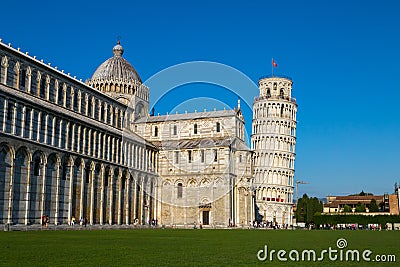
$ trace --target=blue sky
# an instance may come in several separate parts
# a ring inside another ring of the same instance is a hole
[[[398,1],[270,1],[213,1],[205,0],[200,2],[174,1],[121,1],[113,2],[93,1],[82,3],[75,1],[20,1],[16,4],[9,0],[1,4],[3,26],[0,30],[0,37],[3,41],[30,53],[82,79],[88,79],[99,64],[111,56],[111,50],[119,35],[125,50],[124,57],[132,63],[144,81],[163,69],[176,64],[197,60],[218,62],[236,68],[256,83],[260,76],[270,74],[272,56],[278,64],[277,73],[292,76],[294,83],[293,95],[299,104],[297,138],[296,179],[311,182],[301,187],[300,194],[305,192],[314,196],[356,193],[362,190],[379,194],[393,191],[393,183],[400,180],[400,126],[399,111],[400,87],[397,79],[399,75],[400,48],[400,5]],[[189,111],[236,105],[237,97],[229,94],[215,86],[194,84],[180,86],[173,95],[176,101],[191,100],[175,108],[181,111],[185,108]],[[174,108],[166,101],[160,101],[156,106],[156,112],[164,113]],[[257,96],[259,92],[253,88],[237,88],[246,94]],[[246,116],[248,130],[251,123],[251,117]],[[196,102],[194,97],[203,97]]]

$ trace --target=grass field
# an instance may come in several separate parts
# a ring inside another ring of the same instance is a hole
[[[54,231],[0,232],[0,265],[9,266],[102,266],[322,266],[400,266],[400,231],[314,231],[298,230],[294,231],[268,230],[203,230],[149,229],[147,230],[100,230]],[[338,238],[346,238],[348,247],[344,249],[370,250],[374,253],[369,257],[373,260],[376,254],[396,254],[396,263],[359,262],[329,261],[327,254],[324,263],[304,261],[296,262],[279,262],[275,256],[273,263],[269,260],[262,262],[257,259],[255,254],[267,244],[269,250],[277,250],[284,249],[288,252],[293,249],[301,251],[305,249],[314,249],[317,253],[318,257],[321,250],[330,248],[337,249],[336,242]]]

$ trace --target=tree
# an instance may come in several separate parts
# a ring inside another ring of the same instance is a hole
[[[297,222],[304,222],[309,223],[314,222],[314,218],[315,214],[321,213],[323,210],[323,203],[316,198],[317,197],[309,198],[305,193],[302,198],[300,198],[297,204],[296,216]]]
[[[348,196],[371,196],[374,194],[366,192],[365,192],[362,190],[361,192],[357,194],[352,194]]]
[[[375,199],[371,199],[371,201],[369,205],[369,212],[378,212],[379,210],[379,206],[378,206],[376,201]]]
[[[352,210],[350,206],[346,204],[345,206],[344,204],[343,211],[343,212],[348,213],[348,212],[352,212]]]
[[[355,210],[357,212],[365,212],[366,210],[365,204],[362,204],[359,202],[356,207]]]

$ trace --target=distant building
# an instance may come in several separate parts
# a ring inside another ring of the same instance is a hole
[[[327,202],[324,206],[323,213],[342,213],[345,205],[349,206],[352,210],[352,212],[355,212],[356,206],[360,204],[364,204],[366,208],[366,213],[370,213],[369,208],[372,199],[375,199],[379,209],[378,213],[383,214],[388,214],[399,215],[399,208],[398,193],[395,194],[374,195],[360,196],[326,196]]]

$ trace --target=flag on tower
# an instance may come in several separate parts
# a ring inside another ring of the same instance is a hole
[[[274,67],[278,67],[277,63],[275,62],[273,58],[272,59],[272,66]]]

